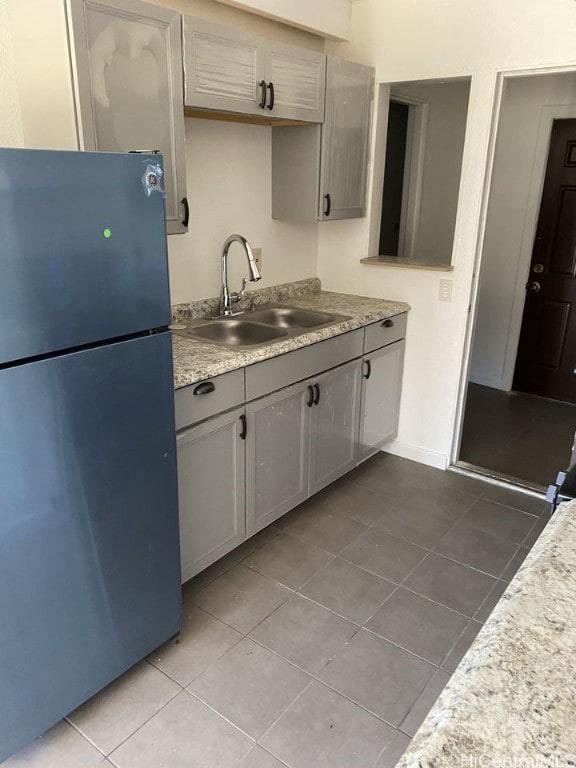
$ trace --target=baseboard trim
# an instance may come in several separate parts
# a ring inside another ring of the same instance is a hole
[[[403,441],[393,440],[382,447],[382,451],[440,469],[445,470],[449,467],[449,457],[443,454],[425,449]]]
[[[510,391],[511,386],[507,386],[507,382],[501,378],[497,378],[478,376],[470,376],[468,382],[470,384],[474,384],[504,391]]]

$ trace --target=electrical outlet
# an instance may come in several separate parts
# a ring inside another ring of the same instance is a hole
[[[439,290],[438,297],[440,301],[450,302],[452,294],[452,280],[445,279],[441,279],[439,283]]]
[[[259,270],[261,270],[262,266],[262,249],[259,247],[253,247],[252,250],[255,262]]]

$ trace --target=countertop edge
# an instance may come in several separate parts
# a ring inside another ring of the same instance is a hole
[[[576,501],[561,505],[554,514],[413,739],[396,768],[430,768],[434,766],[455,765],[568,765],[567,757],[576,755],[576,711],[573,706],[576,677],[573,662],[573,649],[576,645],[576,621],[573,608],[576,585]]]

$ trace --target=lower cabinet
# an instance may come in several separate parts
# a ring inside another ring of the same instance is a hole
[[[238,408],[191,427],[179,433],[177,438],[181,560],[182,582],[186,581],[231,550],[245,539],[245,451],[243,437],[244,431],[244,408]]]
[[[405,343],[403,339],[364,356],[361,405],[360,429],[358,447],[358,462],[363,461],[373,454],[385,443],[397,436]]]
[[[321,375],[266,396],[246,406],[247,427],[246,454],[246,533],[251,535],[269,524],[355,466],[359,416],[361,362],[356,360]]]
[[[307,383],[299,383],[264,397],[246,406],[247,427],[246,450],[247,458],[246,501],[246,535],[251,535],[264,527],[307,498],[309,478],[308,453],[309,435],[309,387]]]
[[[354,467],[356,462],[360,396],[360,385],[361,361],[355,360],[332,370],[314,379],[315,401],[316,407],[311,409],[310,450],[310,472],[309,495],[312,495]]]

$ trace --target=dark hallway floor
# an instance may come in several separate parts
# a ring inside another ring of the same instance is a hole
[[[471,383],[468,390],[459,460],[492,471],[500,475],[519,479],[532,486],[547,487],[555,478],[558,470],[568,467],[576,425],[576,406],[521,393],[511,393]]]

